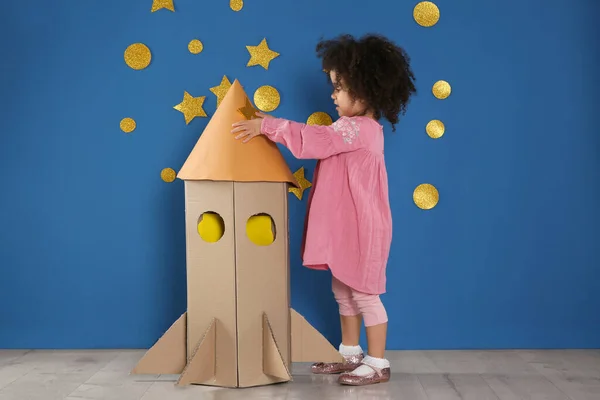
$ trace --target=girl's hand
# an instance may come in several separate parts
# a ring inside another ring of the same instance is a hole
[[[245,138],[242,143],[245,143],[249,141],[253,138],[261,134],[261,126],[263,118],[273,118],[266,114],[259,112],[256,113],[257,118],[250,120],[244,120],[233,124],[232,133],[240,133],[235,136],[235,140]]]

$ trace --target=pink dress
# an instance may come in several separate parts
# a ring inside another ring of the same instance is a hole
[[[313,177],[313,186],[308,198],[308,210],[302,247],[303,266],[314,269],[329,269],[333,276],[353,289],[368,294],[381,294],[386,292],[386,277],[385,273],[392,237],[392,217],[389,203],[387,173],[384,160],[384,146],[383,127],[376,121],[367,117],[342,117],[329,126],[314,126],[277,118],[265,118],[262,122],[262,131],[270,140],[285,145],[297,159],[314,159],[318,161]]]

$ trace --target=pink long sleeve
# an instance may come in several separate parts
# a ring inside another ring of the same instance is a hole
[[[367,146],[366,140],[360,135],[360,124],[358,118],[342,117],[329,126],[310,125],[279,118],[265,118],[262,122],[261,130],[271,141],[285,145],[297,159],[324,159],[337,154],[358,150]]]

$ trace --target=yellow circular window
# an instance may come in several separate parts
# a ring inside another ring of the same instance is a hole
[[[214,212],[205,212],[199,217],[197,227],[198,233],[203,240],[210,243],[214,243],[219,241],[223,237],[225,228],[223,219],[218,213]]]
[[[249,239],[255,244],[259,246],[267,246],[273,243],[276,237],[276,232],[275,223],[270,215],[262,213],[260,214],[254,215],[249,218],[246,224],[246,233]]]

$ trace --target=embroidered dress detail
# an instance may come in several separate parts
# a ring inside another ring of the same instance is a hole
[[[359,134],[360,126],[355,120],[346,118],[341,118],[333,124],[334,131],[340,134],[346,144],[352,144]]]

